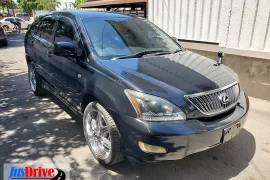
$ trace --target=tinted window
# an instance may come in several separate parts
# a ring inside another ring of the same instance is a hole
[[[12,18],[9,18],[5,19],[5,21],[14,21],[14,19]]]
[[[15,20],[20,22],[24,20],[17,18],[15,18],[15,19]]]
[[[71,24],[66,22],[60,21],[59,20],[58,25],[55,36],[55,41],[54,41],[55,43],[58,42],[62,41],[71,42],[75,43],[74,30]]]
[[[181,49],[178,45],[168,37],[168,35],[155,26],[155,25],[144,19],[138,18],[133,18],[129,17],[127,18],[95,18],[83,19],[83,23],[85,27],[89,37],[92,43],[97,54],[104,59],[133,54],[138,53],[144,51],[152,51],[159,50],[168,51],[172,52]]]
[[[56,20],[44,20],[39,27],[37,34],[40,38],[44,39],[50,42],[50,39],[52,34],[55,21]]]
[[[36,17],[34,21],[31,26],[31,29],[34,34],[36,34],[39,26],[41,24],[40,21],[40,17]]]

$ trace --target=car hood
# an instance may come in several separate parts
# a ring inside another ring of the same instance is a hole
[[[235,82],[238,78],[235,72],[225,65],[215,66],[216,61],[214,61],[205,57],[188,51],[178,53],[159,56],[150,56],[141,58],[137,58],[113,60],[103,60],[102,64],[109,69],[127,80],[134,86],[140,90],[151,94],[166,97],[179,96],[179,94],[190,94],[213,90],[226,86]]]

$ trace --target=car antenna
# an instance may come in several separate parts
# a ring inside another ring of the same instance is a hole
[[[219,66],[224,63],[223,62],[224,53],[220,51],[219,50],[218,55],[219,58],[216,64],[213,65],[217,66]]]

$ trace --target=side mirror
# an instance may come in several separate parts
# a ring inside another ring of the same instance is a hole
[[[56,56],[71,57],[76,57],[77,53],[77,49],[75,45],[74,44],[70,42],[66,42],[62,41],[63,42],[58,42],[54,44],[53,50],[53,54],[58,55]]]
[[[178,42],[178,39],[176,37],[172,37],[173,40],[177,42]]]

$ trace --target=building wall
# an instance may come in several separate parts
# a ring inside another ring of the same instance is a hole
[[[75,2],[75,0],[57,0],[62,4],[57,8],[55,9],[57,10],[72,9],[74,9],[73,4],[71,4]]]
[[[200,41],[213,42],[219,43],[220,46],[234,48],[262,51],[270,52],[270,0],[148,0],[148,19],[153,22],[168,33],[169,35],[177,37],[179,39],[183,39]]]

